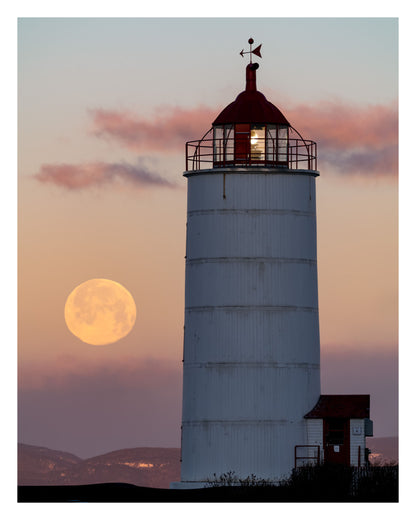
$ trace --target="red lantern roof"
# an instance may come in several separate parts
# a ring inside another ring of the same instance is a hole
[[[246,68],[246,90],[240,93],[235,100],[224,109],[213,122],[213,126],[226,124],[245,123],[259,123],[278,124],[291,126],[280,110],[270,102],[266,98],[261,92],[257,91],[256,84],[256,69],[260,66],[256,63],[249,63]]]

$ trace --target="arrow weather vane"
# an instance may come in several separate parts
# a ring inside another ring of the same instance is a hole
[[[240,54],[243,58],[244,56],[244,54],[250,54],[250,65],[252,62],[252,54],[254,54],[260,57],[261,58],[262,57],[260,51],[262,44],[261,44],[253,50],[252,49],[252,45],[254,42],[254,41],[251,37],[248,41],[248,42],[250,45],[250,51],[244,51],[244,48],[240,53]]]

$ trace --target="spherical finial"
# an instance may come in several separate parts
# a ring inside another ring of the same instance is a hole
[[[253,44],[254,42],[253,38],[249,38],[248,42],[249,44]]]

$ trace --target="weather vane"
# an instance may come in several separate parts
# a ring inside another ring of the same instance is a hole
[[[260,57],[261,58],[262,57],[260,51],[262,44],[261,44],[253,50],[252,49],[252,45],[254,42],[253,38],[249,38],[248,42],[250,45],[250,51],[244,51],[244,48],[240,53],[240,54],[243,58],[245,53],[246,54],[249,53],[250,55],[250,65],[252,62],[252,54],[254,54]]]

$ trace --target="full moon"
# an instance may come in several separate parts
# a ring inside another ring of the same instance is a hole
[[[133,327],[136,319],[136,306],[133,298],[129,291],[120,284],[114,281],[105,279],[91,279],[77,286],[69,295],[66,302],[64,311],[65,321],[70,331],[83,342],[93,345],[104,345],[116,342],[127,335]]]

